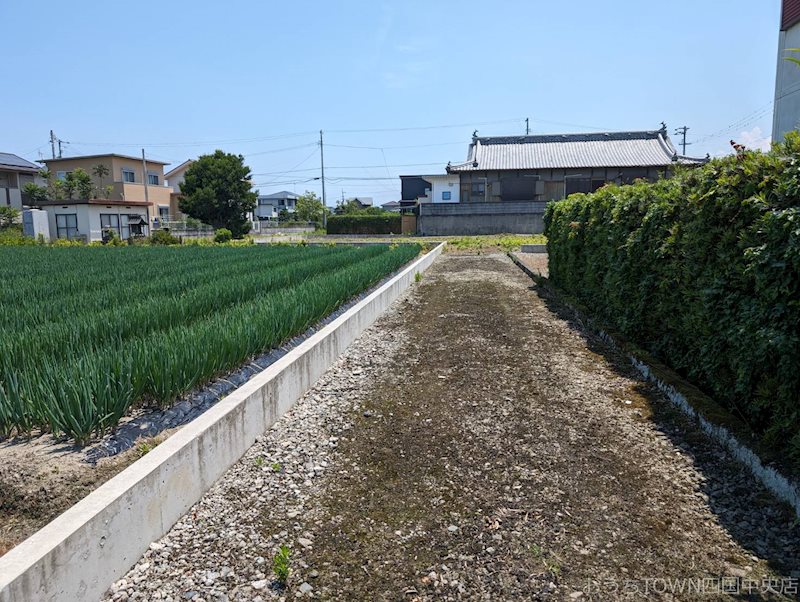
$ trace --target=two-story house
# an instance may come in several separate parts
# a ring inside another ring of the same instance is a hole
[[[111,153],[44,160],[52,178],[64,180],[71,171],[80,168],[90,175],[95,186],[94,198],[85,199],[51,200],[40,204],[48,213],[51,235],[56,238],[80,238],[90,242],[102,239],[104,231],[113,230],[123,239],[140,234],[145,236],[152,227],[156,227],[177,213],[176,199],[172,198],[172,188],[164,186],[164,162]],[[97,175],[103,171],[108,175]],[[106,170],[98,169],[102,165]]]
[[[141,157],[130,156],[112,153],[108,154],[49,159],[43,160],[52,176],[63,180],[69,172],[80,167],[90,175],[98,191],[97,198],[105,198],[104,187],[111,186],[111,191],[107,200],[120,201],[128,201],[148,204],[151,221],[159,220],[166,221],[172,215],[177,213],[177,207],[172,206],[173,201],[171,197],[172,188],[164,186],[164,170],[165,162],[149,159],[144,162]],[[96,174],[97,165],[103,165],[109,174],[101,177]]]
[[[22,190],[27,183],[36,183],[41,185],[43,183],[37,174],[41,167],[14,154],[0,152],[0,207],[9,206],[19,210],[26,204]]]

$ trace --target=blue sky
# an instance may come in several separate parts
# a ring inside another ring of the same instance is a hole
[[[0,22],[20,24],[3,30],[0,47],[6,68],[0,106],[4,124],[0,150],[35,159],[49,154],[49,129],[66,142],[65,156],[103,152],[141,153],[176,164],[216,148],[245,155],[261,192],[320,190],[319,181],[304,181],[319,175],[318,130],[324,129],[328,204],[344,196],[373,196],[380,203],[400,197],[397,174],[441,173],[448,160],[462,161],[473,129],[484,135],[523,133],[526,116],[534,133],[657,128],[663,119],[669,127],[690,126],[688,154],[727,153],[731,137],[752,146],[763,145],[771,130],[780,0],[673,0],[667,4],[637,0],[551,2],[521,1],[285,2],[232,0],[210,3],[169,0],[128,3],[48,0],[40,3],[2,2]]]

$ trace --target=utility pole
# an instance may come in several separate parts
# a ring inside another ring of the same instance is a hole
[[[691,143],[687,143],[686,138],[688,129],[691,129],[686,126],[682,126],[675,130],[675,136],[682,136],[682,140],[681,144],[682,148],[682,155],[686,156],[686,146],[691,145]]]
[[[58,144],[58,158],[61,159],[62,157],[62,140],[60,139],[57,140]]]
[[[323,212],[323,228],[326,228],[327,224],[326,214],[327,210],[326,193],[325,187],[324,164],[323,137],[323,132],[324,131],[320,130],[320,139],[319,143],[320,147],[321,175],[322,190]]]
[[[525,120],[526,126],[526,135],[527,137],[530,133],[529,120],[529,118],[526,118]]]
[[[53,131],[51,128],[50,133],[50,141],[51,147],[52,159],[56,159],[55,152],[55,141],[56,139]]]
[[[146,165],[145,152],[144,148],[142,148],[142,157],[143,177],[144,191],[145,201],[149,209],[148,185],[148,182]]]

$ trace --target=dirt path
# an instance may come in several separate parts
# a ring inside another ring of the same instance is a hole
[[[556,306],[538,295],[528,278],[503,255],[442,256],[419,284],[365,335],[300,404],[246,455],[111,594],[116,600],[143,593],[148,599],[246,600],[311,597],[340,600],[696,599],[689,587],[702,587],[704,600],[723,598],[722,588],[749,588],[751,599],[782,599],[778,593],[764,593],[764,578],[785,577],[770,585],[789,594],[800,576],[800,528],[788,510],[778,504],[719,449],[683,420],[660,395],[637,378],[623,360],[555,314]],[[287,590],[270,588],[270,559],[281,542],[292,547],[292,572]],[[283,465],[268,471],[257,458]]]

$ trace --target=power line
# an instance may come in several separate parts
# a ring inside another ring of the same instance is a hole
[[[441,125],[388,128],[354,129],[326,130],[330,133],[365,133],[380,132],[403,131],[431,130],[436,129],[445,129],[499,124],[517,122],[521,122],[523,118],[510,119],[495,121],[473,123]]]
[[[131,143],[103,142],[93,142],[79,141],[75,143],[90,146],[120,146],[125,147],[130,146],[163,147],[198,146],[218,144],[226,144],[275,140],[310,135],[316,133],[312,131],[299,132],[251,138],[225,139],[198,141],[171,142]]]

